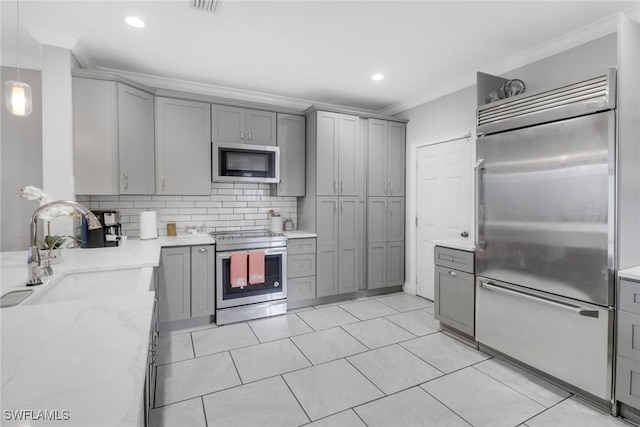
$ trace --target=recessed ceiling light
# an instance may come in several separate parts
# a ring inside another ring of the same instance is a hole
[[[136,28],[141,28],[145,27],[145,23],[139,18],[134,16],[130,16],[130,17],[125,18],[125,22],[129,25]]]
[[[372,80],[379,81],[384,79],[384,75],[380,74],[373,74],[371,78]]]

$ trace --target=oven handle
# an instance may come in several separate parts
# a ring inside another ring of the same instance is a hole
[[[241,250],[221,252],[217,252],[216,255],[217,258],[225,259],[230,258],[232,253],[237,252],[247,252],[247,253],[253,250],[261,250],[259,249],[251,249],[249,250]],[[265,255],[280,255],[278,254],[286,255],[287,251],[286,248],[279,248],[275,249],[264,249]]]

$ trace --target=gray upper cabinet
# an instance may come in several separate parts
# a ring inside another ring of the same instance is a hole
[[[197,317],[215,315],[215,249],[213,245],[191,246],[191,317]]]
[[[259,145],[267,145],[276,146],[277,142],[276,117],[276,113],[258,110],[253,110],[227,106],[217,105],[211,105],[211,135],[213,142],[224,143],[245,143]]]
[[[305,195],[305,117],[301,116],[285,114],[277,114],[277,145],[280,150],[280,182],[274,186],[276,196],[296,196],[300,197]]]
[[[387,197],[387,218],[386,216],[387,223],[386,229],[387,237],[386,241],[403,241],[405,238],[405,212],[404,205],[406,200],[402,197]]]
[[[112,81],[73,77],[74,156],[75,193],[84,195],[155,194],[154,152],[154,97],[149,93]]]
[[[120,187],[120,194],[154,194],[154,162],[153,158],[154,146],[154,96],[140,90],[118,83],[118,124]]]
[[[211,176],[210,105],[205,103],[165,98],[156,98],[156,193],[160,195],[211,195]]]
[[[316,227],[317,239],[317,246],[337,246],[338,244],[339,229],[338,220],[338,197],[317,197],[317,223]]]
[[[360,141],[360,119],[356,116],[325,112],[317,112],[317,194],[323,196],[339,195],[352,196],[358,195],[360,175],[357,163],[363,152]]]
[[[368,242],[372,243],[387,242],[387,227],[388,223],[387,218],[387,197],[368,197]]]
[[[368,128],[368,196],[404,196],[405,186],[405,138],[406,124],[374,119],[369,119]]]

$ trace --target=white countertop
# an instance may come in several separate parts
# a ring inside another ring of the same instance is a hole
[[[59,422],[69,425],[137,426],[142,403],[154,296],[152,292],[139,293],[38,305],[21,305],[1,309],[2,410],[69,410],[69,420]],[[44,285],[32,287],[36,293],[46,289],[47,285],[68,273],[158,266],[161,247],[209,244],[216,242],[207,234],[193,236],[185,235],[146,240],[130,239],[123,246],[102,248],[62,250],[63,263],[53,265],[54,275],[43,278]],[[26,251],[0,253],[0,295],[15,289],[24,289],[27,275]],[[2,425],[12,425],[3,415]],[[43,421],[32,421],[32,425],[43,425]]]
[[[469,239],[459,238],[454,239],[436,240],[431,241],[437,246],[441,246],[456,249],[474,252],[475,250],[475,245],[473,241]]]
[[[618,271],[618,276],[621,278],[627,279],[640,282],[640,266],[630,268],[621,270]]]
[[[302,230],[292,230],[290,231],[283,231],[283,234],[289,239],[314,238],[318,237],[316,233],[309,232]]]

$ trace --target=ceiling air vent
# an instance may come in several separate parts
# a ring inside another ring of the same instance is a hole
[[[190,7],[194,9],[206,12],[215,13],[218,5],[219,0],[190,0]]]

